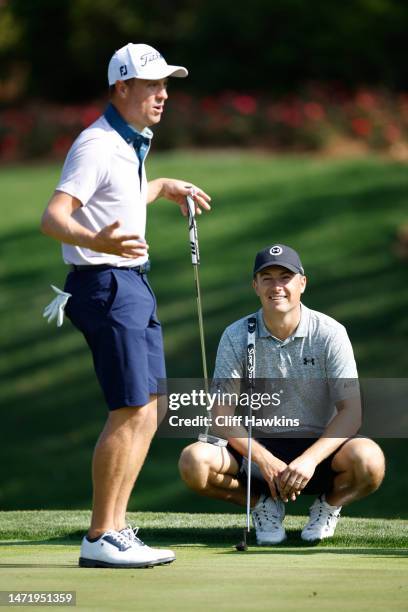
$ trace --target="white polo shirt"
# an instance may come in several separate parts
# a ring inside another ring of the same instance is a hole
[[[73,216],[80,224],[95,232],[117,220],[121,222],[120,230],[124,233],[138,234],[141,238],[145,238],[147,194],[147,180],[143,163],[139,177],[139,160],[132,143],[127,142],[110,124],[105,117],[101,117],[82,132],[74,142],[67,156],[57,190],[70,194],[81,201],[82,206],[74,211]],[[118,267],[140,265],[147,261],[147,256],[129,259],[63,243],[62,248],[64,263],[80,265],[110,264]],[[147,127],[142,134],[148,138],[152,138],[152,133]]]

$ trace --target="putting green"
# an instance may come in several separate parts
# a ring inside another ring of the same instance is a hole
[[[230,547],[176,546],[177,561],[169,566],[140,570],[81,569],[77,567],[78,545],[58,545],[41,544],[1,542],[0,590],[76,590],[77,610],[141,610],[145,612],[169,610],[263,610],[267,609],[304,610],[345,610],[349,611],[406,610],[407,596],[407,577],[406,550],[400,549],[326,547],[322,548],[251,548],[245,553],[238,553]]]

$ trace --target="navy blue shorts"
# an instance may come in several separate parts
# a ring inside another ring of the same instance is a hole
[[[150,394],[158,394],[158,379],[166,379],[162,333],[161,326],[156,313],[156,299],[145,275],[130,269],[106,268],[91,270],[74,270],[68,274],[64,290],[72,294],[67,304],[65,311],[70,320],[83,334],[92,352],[95,370],[110,411],[125,406],[141,406],[148,403]]]
[[[300,455],[317,440],[313,438],[265,438],[256,440],[269,450],[276,457],[288,464]],[[333,483],[336,473],[331,466],[333,458],[343,445],[338,449],[318,465],[312,477],[303,490],[303,494],[315,494],[329,493],[333,487]],[[228,451],[234,456],[238,463],[239,467],[237,478],[246,486],[247,476],[244,463],[243,458],[232,446],[228,445]],[[255,491],[260,493],[269,491],[269,487],[264,479],[262,479],[255,469],[252,473],[253,482]]]

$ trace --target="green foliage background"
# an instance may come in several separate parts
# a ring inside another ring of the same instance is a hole
[[[229,89],[277,92],[294,91],[308,81],[329,81],[349,87],[365,84],[403,90],[408,86],[408,68],[405,60],[408,5],[400,0],[353,0],[341,3],[336,0],[316,0],[310,3],[299,0],[254,0],[249,4],[240,0],[207,1],[179,0],[170,3],[165,0],[54,0],[3,0],[0,6],[0,78],[10,78],[23,71],[27,82],[21,94],[62,101],[85,100],[98,96],[103,92],[106,81],[106,67],[113,50],[129,42],[146,42],[158,48],[175,64],[185,64],[192,69],[186,87],[192,91],[208,93]]]
[[[178,176],[203,186],[213,197],[213,212],[200,218],[201,276],[209,365],[212,370],[218,339],[225,326],[258,306],[250,285],[254,253],[269,243],[283,241],[295,247],[302,255],[309,280],[305,303],[344,322],[352,339],[361,377],[405,377],[408,367],[406,306],[408,297],[407,267],[394,256],[392,246],[396,227],[405,219],[408,179],[405,165],[373,157],[356,160],[327,160],[308,157],[283,158],[244,154],[153,153],[148,162],[148,176]],[[42,211],[59,177],[59,165],[0,168],[2,199],[1,255],[0,259],[1,383],[0,505],[2,509],[59,508],[88,508],[90,504],[90,463],[93,446],[105,419],[105,407],[93,373],[90,355],[80,334],[67,321],[59,331],[40,318],[43,307],[51,298],[50,282],[62,286],[66,271],[61,259],[59,245],[40,234],[38,225]],[[160,317],[164,328],[169,377],[197,377],[202,373],[195,305],[195,294],[186,223],[174,205],[160,200],[149,209],[148,236],[153,267],[150,278],[158,296]],[[229,505],[201,498],[187,491],[177,474],[177,456],[188,440],[155,440],[133,496],[130,510],[193,511],[232,511]],[[349,515],[406,517],[406,440],[384,440],[388,464],[386,481],[378,493],[346,509]],[[311,499],[298,500],[295,513],[305,510]]]

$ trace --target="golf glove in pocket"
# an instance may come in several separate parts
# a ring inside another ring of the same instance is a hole
[[[57,295],[44,309],[43,313],[43,317],[48,319],[48,324],[56,318],[57,318],[57,326],[60,327],[62,326],[64,319],[64,310],[67,303],[72,294],[63,291],[59,289],[52,284],[51,287]]]

